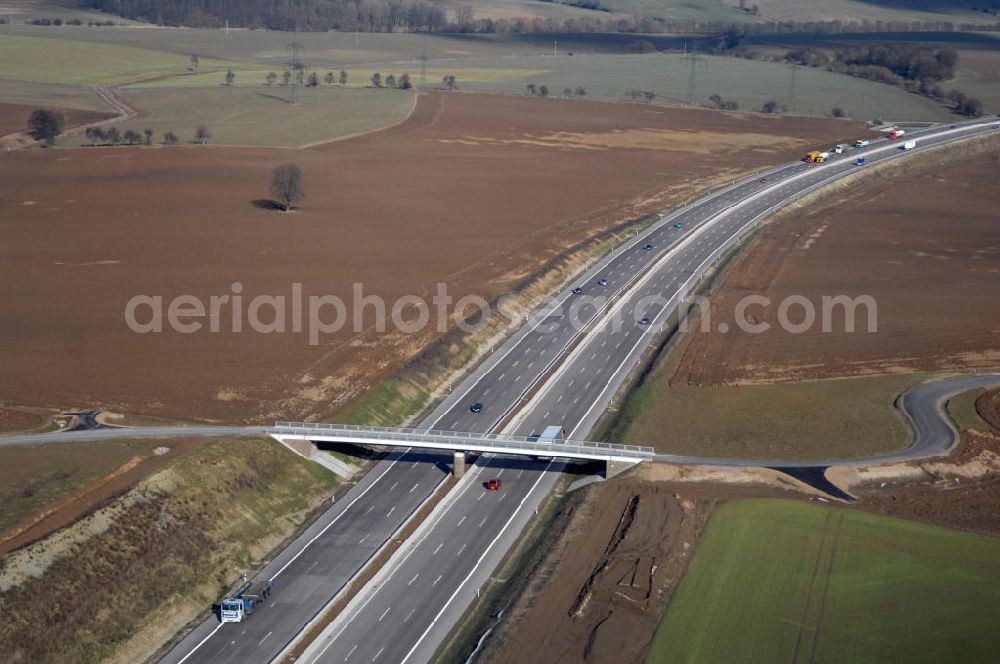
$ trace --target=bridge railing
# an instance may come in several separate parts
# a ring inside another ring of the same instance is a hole
[[[493,448],[524,452],[529,451],[551,456],[602,455],[640,459],[651,459],[656,451],[652,447],[567,439],[539,440],[537,436],[520,436],[508,434],[491,434],[412,428],[401,428],[339,424],[278,421],[274,424],[275,434],[306,435],[312,434],[328,436],[344,435],[354,439],[370,440],[374,443],[387,440],[419,442],[429,446],[439,442],[447,447],[460,447],[464,444],[469,445],[482,444]]]

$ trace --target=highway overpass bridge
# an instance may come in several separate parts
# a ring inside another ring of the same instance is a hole
[[[427,429],[382,427],[326,423],[276,422],[269,434],[281,442],[297,440],[315,442],[347,443],[399,448],[418,448],[455,451],[455,474],[460,476],[464,469],[464,453],[473,452],[604,461],[608,463],[608,476],[632,464],[654,459],[655,450],[651,447],[565,439],[560,435],[552,435],[548,429],[541,435],[525,436],[489,433],[461,432]]]

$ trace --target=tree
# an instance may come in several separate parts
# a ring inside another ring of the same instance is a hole
[[[547,86],[543,85],[542,85],[538,88],[538,92],[539,96],[543,97],[547,97],[549,93]]]
[[[962,114],[971,117],[981,117],[984,113],[982,102],[978,98],[972,97],[968,97],[963,100],[959,110]]]
[[[779,106],[777,102],[773,100],[769,100],[763,104],[762,109],[761,109],[763,113],[771,114],[776,112]]]
[[[324,81],[328,86],[332,85],[335,79],[335,75],[331,72],[327,72],[324,77]]]
[[[91,142],[91,146],[97,146],[98,141],[103,142],[105,138],[103,129],[96,126],[85,128],[85,135]]]
[[[406,90],[412,88],[412,84],[408,73],[403,73],[399,78],[398,83],[398,88]]]
[[[133,130],[129,129],[124,132],[123,139],[128,145],[134,145],[141,142],[142,138],[140,134]]]
[[[274,84],[278,76],[273,72],[269,72],[266,76],[266,85],[270,86]]]
[[[205,145],[211,137],[212,135],[209,129],[206,125],[202,124],[197,126],[196,131],[196,139],[201,145]]]
[[[271,194],[283,207],[287,213],[295,203],[305,198],[302,183],[302,173],[298,166],[292,163],[286,163],[275,168],[271,175],[270,188]]]
[[[226,71],[225,78],[225,86],[232,86],[233,83],[237,75],[231,69]]]
[[[345,70],[341,70],[339,74],[339,84],[344,87],[348,81],[348,75]]]
[[[307,85],[310,87],[318,87],[319,83],[319,78],[316,72],[311,72],[308,77],[308,81]]]
[[[447,75],[442,78],[442,81],[446,87],[448,91],[453,91],[458,89],[456,78],[454,75]]]
[[[144,128],[145,145],[152,145],[152,139],[154,134],[153,130],[149,128]]]
[[[396,88],[396,77],[392,74],[387,74],[385,81],[386,87],[391,88]]]
[[[573,95],[573,91],[571,88],[567,87],[563,89],[563,96],[566,97],[572,97]]]
[[[171,131],[168,131],[163,133],[163,140],[164,144],[170,145],[174,145],[180,142],[179,139],[175,133]]]
[[[533,95],[537,94],[537,88],[536,84],[532,83],[528,84],[527,84],[526,88],[529,94]]]
[[[291,81],[292,75],[291,71],[286,69],[282,75],[282,85],[287,86],[289,85]]]
[[[381,73],[375,72],[371,77],[371,82],[373,87],[378,88],[382,88],[382,82]]]
[[[575,91],[576,96],[585,96],[586,94],[586,90],[582,86],[578,86]]]
[[[121,135],[119,131],[116,127],[110,127],[105,133],[105,138],[106,142],[116,147],[121,141]]]
[[[192,54],[190,57],[190,63],[189,70],[193,72],[197,72],[200,64],[198,55]]]
[[[835,118],[841,118],[845,117],[845,112],[840,106],[836,106],[831,109],[831,116]]]
[[[61,134],[64,126],[65,120],[62,114],[53,110],[43,109],[39,109],[32,112],[28,120],[27,127],[29,135],[44,146],[52,146],[59,134]]]

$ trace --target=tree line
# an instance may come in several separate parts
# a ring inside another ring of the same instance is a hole
[[[337,30],[359,30],[369,32],[417,31],[426,32],[503,33],[553,32],[574,33],[610,32],[676,34],[721,34],[733,24],[726,21],[670,20],[646,16],[602,17],[603,9],[595,2],[594,17],[573,17],[564,19],[531,17],[501,18],[476,18],[471,6],[458,6],[451,21],[442,7],[424,0],[298,0],[291,5],[280,0],[242,0],[236,3],[219,0],[86,0],[87,5],[97,10],[163,25],[208,28],[222,27],[227,20],[231,26],[255,29],[320,31]],[[1000,31],[1000,21],[833,21],[767,21],[740,26],[749,34],[835,34],[853,32]]]

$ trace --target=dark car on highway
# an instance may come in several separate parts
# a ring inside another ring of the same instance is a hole
[[[580,287],[576,287],[572,289],[572,293],[575,294],[581,294],[583,291],[584,290]]]
[[[647,317],[641,317],[643,318],[639,319],[638,324],[643,326],[651,324],[650,323],[650,319]]]
[[[607,286],[609,281],[605,278],[603,278],[598,281],[598,285],[603,286]]]
[[[643,245],[643,249],[647,251],[651,250],[653,249],[653,245],[649,243],[647,243]]]
[[[477,402],[470,406],[470,411],[473,413],[478,413],[482,412],[483,408],[483,404],[478,402]]]

